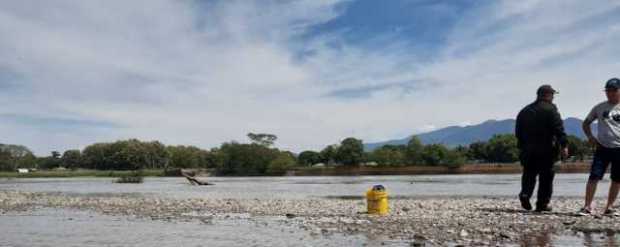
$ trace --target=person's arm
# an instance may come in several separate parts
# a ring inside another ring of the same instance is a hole
[[[597,139],[593,136],[591,128],[591,125],[596,119],[597,118],[595,109],[592,109],[592,110],[585,119],[582,124],[582,129],[588,140],[590,144],[594,146],[598,146],[600,145]]]
[[[568,157],[568,147],[567,149],[568,143],[567,136],[565,132],[563,121],[559,112],[555,107],[551,113],[551,120],[552,130],[555,137],[558,142],[558,143],[562,150],[562,153],[563,157]]]
[[[568,143],[564,127],[564,124],[560,114],[557,108],[553,107],[550,112],[551,120],[550,120],[553,136],[555,136],[557,141],[560,146],[560,147],[564,148],[566,147]]]
[[[523,132],[522,125],[521,120],[522,122],[522,110],[517,116],[516,120],[515,131],[515,135],[517,139],[517,145],[518,149],[522,150],[523,149],[522,142]]]

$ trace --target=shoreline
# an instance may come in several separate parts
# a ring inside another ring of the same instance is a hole
[[[390,199],[390,214],[386,216],[367,215],[365,199],[264,199],[174,199],[120,194],[104,196],[82,194],[42,193],[15,191],[0,191],[0,216],[8,212],[24,210],[31,211],[40,208],[64,208],[93,211],[110,215],[120,215],[167,221],[206,221],[214,217],[224,217],[233,219],[248,219],[264,217],[276,217],[314,235],[328,235],[334,233],[349,235],[361,235],[415,243],[421,242],[433,245],[443,245],[453,243],[467,245],[493,245],[518,244],[525,237],[543,233],[554,235],[575,235],[581,233],[620,233],[620,223],[617,218],[602,216],[579,216],[575,214],[582,202],[581,198],[568,198],[560,197],[552,199],[553,213],[537,213],[520,209],[518,200],[505,197],[478,197],[460,198],[430,197],[411,199]],[[603,198],[597,198],[597,203],[602,203]]]
[[[369,167],[365,166],[355,167],[332,167],[318,168],[312,167],[294,168],[286,172],[282,177],[289,176],[366,176],[399,175],[446,175],[469,174],[518,174],[522,172],[522,168],[520,164],[516,163],[502,164],[468,164],[457,168],[453,168],[433,166],[405,166],[383,167]],[[70,170],[45,170],[27,173],[7,172],[0,172],[0,178],[51,178],[74,177],[118,177],[125,176],[132,173],[132,171],[104,170],[93,170],[79,169],[74,171]],[[569,162],[561,164],[558,168],[558,173],[588,173],[590,168],[590,163],[586,162]],[[144,177],[179,177],[182,175],[167,175],[165,169],[155,169],[153,170],[143,170]],[[197,171],[197,176],[213,176],[213,169],[186,169]],[[217,177],[247,177],[245,176],[214,176]]]
[[[382,167],[370,167],[366,166],[354,167],[338,167],[316,168],[299,168],[289,171],[286,175],[293,176],[349,176],[394,175],[446,175],[469,174],[518,174],[522,172],[522,166],[518,163],[493,163],[489,164],[467,164],[457,168],[453,168],[438,166],[404,166]],[[557,173],[588,173],[590,170],[590,162],[566,162],[558,166]]]

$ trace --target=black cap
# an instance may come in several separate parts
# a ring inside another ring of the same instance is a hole
[[[546,94],[555,94],[559,93],[558,91],[554,89],[549,85],[543,85],[538,88],[537,93],[538,96],[542,96]]]
[[[606,91],[608,89],[616,90],[620,89],[620,79],[616,78],[612,78],[607,81],[605,87]]]

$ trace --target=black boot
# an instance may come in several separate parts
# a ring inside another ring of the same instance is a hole
[[[534,211],[539,212],[551,212],[552,210],[552,208],[546,204],[544,205],[537,205],[536,208],[536,210]]]
[[[519,198],[521,205],[525,210],[529,210],[528,211],[532,209],[532,206],[530,202],[529,197],[528,197],[524,195],[520,195]]]

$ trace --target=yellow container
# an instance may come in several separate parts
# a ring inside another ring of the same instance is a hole
[[[389,213],[388,198],[388,194],[384,187],[379,185],[374,186],[366,192],[367,206],[367,210],[369,214],[373,214],[384,215]]]

